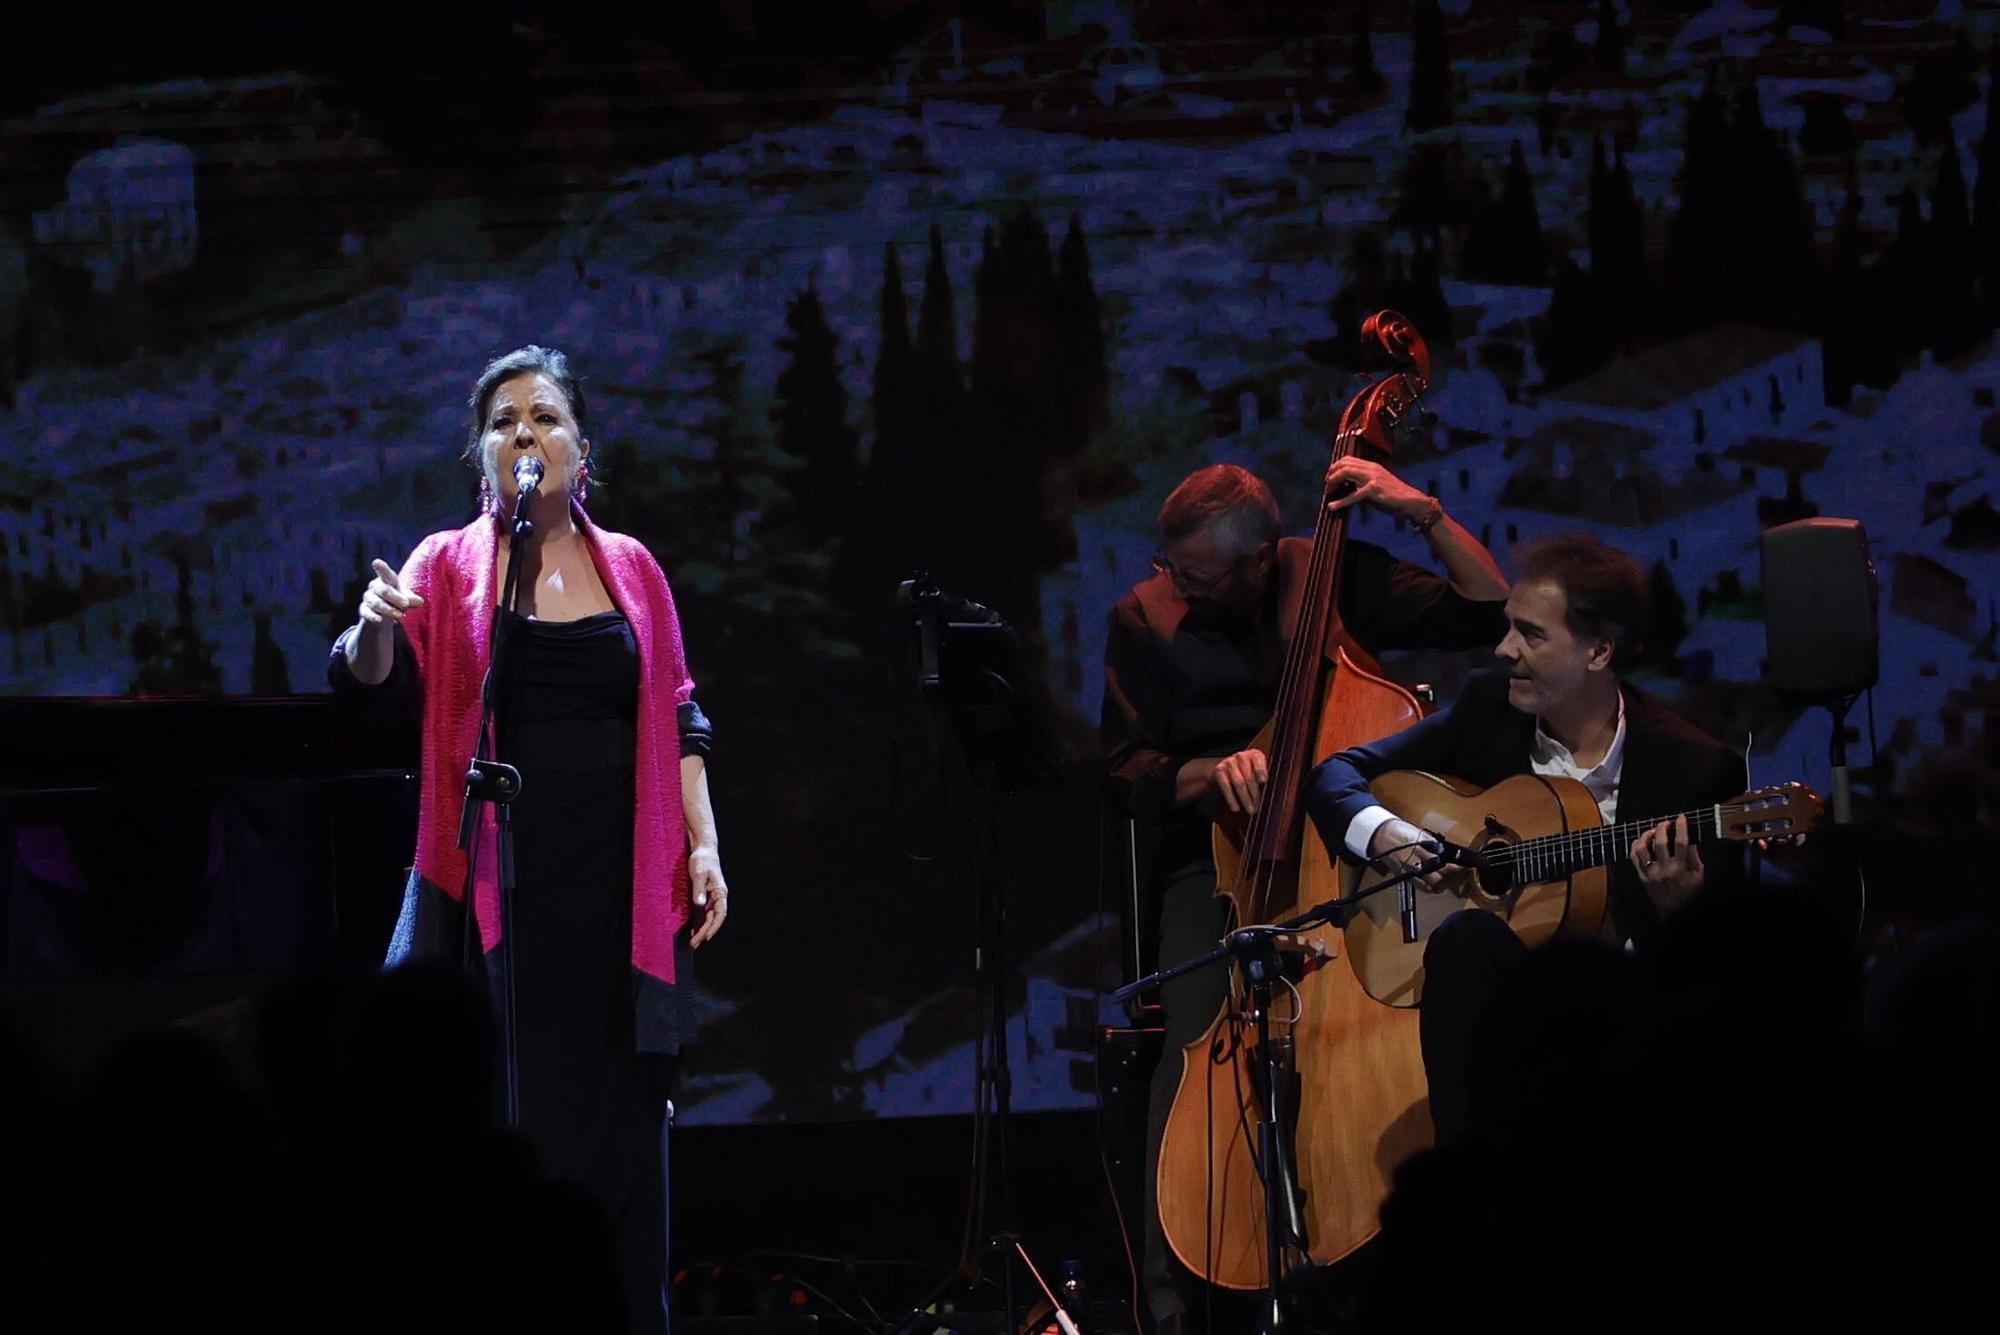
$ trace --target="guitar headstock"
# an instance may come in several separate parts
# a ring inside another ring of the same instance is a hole
[[[1819,825],[1824,815],[1824,801],[1810,786],[1796,781],[1780,785],[1754,789],[1721,805],[1719,836],[1738,841],[1785,838],[1809,833]]]

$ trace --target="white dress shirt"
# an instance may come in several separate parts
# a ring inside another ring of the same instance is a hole
[[[1599,761],[1587,770],[1579,765],[1567,747],[1546,733],[1538,717],[1531,745],[1531,771],[1538,775],[1569,778],[1582,783],[1593,796],[1604,824],[1614,824],[1626,733],[1625,708],[1621,691],[1618,697],[1618,718],[1613,738]],[[1381,825],[1395,816],[1388,808],[1377,805],[1364,810],[1352,819],[1342,841],[1352,855],[1366,861],[1372,836]]]

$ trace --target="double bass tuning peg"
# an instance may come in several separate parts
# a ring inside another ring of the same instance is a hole
[[[1381,419],[1386,426],[1393,428],[1415,426],[1427,431],[1435,427],[1439,419],[1437,413],[1426,406],[1419,394],[1412,394],[1407,402],[1399,404],[1391,400],[1385,401],[1380,408]]]

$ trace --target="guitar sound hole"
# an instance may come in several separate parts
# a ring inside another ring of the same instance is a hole
[[[1481,890],[1487,896],[1497,899],[1505,898],[1515,890],[1515,882],[1510,854],[1512,845],[1509,840],[1495,839],[1480,846],[1478,877]]]

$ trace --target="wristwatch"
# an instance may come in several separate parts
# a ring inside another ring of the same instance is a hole
[[[1427,537],[1431,530],[1444,518],[1444,508],[1441,501],[1432,495],[1429,499],[1429,508],[1424,517],[1414,523],[1414,531],[1419,535]]]

